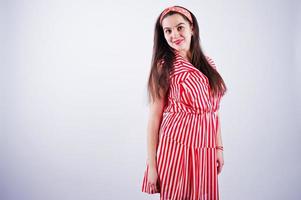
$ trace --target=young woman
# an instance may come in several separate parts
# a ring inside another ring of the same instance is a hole
[[[142,192],[151,194],[160,193],[160,200],[219,200],[218,176],[224,164],[220,123],[218,111],[221,98],[226,92],[226,86],[213,61],[201,51],[198,24],[194,15],[188,9],[178,6],[174,6],[165,9],[158,18],[155,27],[152,63],[148,84],[148,88],[150,100],[150,111],[147,134],[147,161],[142,186]]]

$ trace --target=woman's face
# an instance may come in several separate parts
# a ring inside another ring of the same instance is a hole
[[[174,14],[164,18],[162,22],[162,25],[165,38],[170,47],[171,47],[179,51],[185,55],[189,52],[191,40],[191,37],[193,33],[191,25],[179,14]]]

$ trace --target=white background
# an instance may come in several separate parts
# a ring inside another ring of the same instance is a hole
[[[197,17],[200,28],[201,45],[205,53],[213,59],[228,88],[228,92],[222,100],[220,109],[225,165],[219,178],[220,186],[220,195],[222,200],[297,200],[301,198],[300,181],[301,163],[300,159],[301,119],[301,89],[301,53],[301,3],[297,0],[287,0],[199,1],[70,1],[66,0],[46,1],[39,0],[17,1],[1,1],[0,8],[1,35],[0,60],[1,117],[0,130],[0,200],[74,200],[159,199],[159,195],[148,195],[141,192],[141,187],[146,158],[146,129],[148,113],[146,86],[152,52],[154,23],[161,11],[168,6],[181,5],[191,10]]]

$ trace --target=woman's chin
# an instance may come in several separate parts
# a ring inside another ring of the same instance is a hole
[[[185,48],[181,46],[172,47],[176,50],[179,51],[186,51],[186,48]]]

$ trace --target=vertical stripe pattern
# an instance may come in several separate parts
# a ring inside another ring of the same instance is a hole
[[[160,200],[219,200],[219,196],[216,155],[216,135],[219,123],[219,119],[217,114],[221,97],[212,97],[210,94],[210,86],[207,77],[190,63],[183,58],[180,54],[176,53],[173,69],[170,75],[170,85],[167,104],[164,109],[162,122],[161,122],[159,134],[159,143],[157,151],[158,182],[156,187],[151,187],[148,183],[148,173],[149,167],[147,162],[142,183],[142,191],[149,194],[160,193]],[[214,62],[207,56],[207,60],[214,69],[216,69]]]

